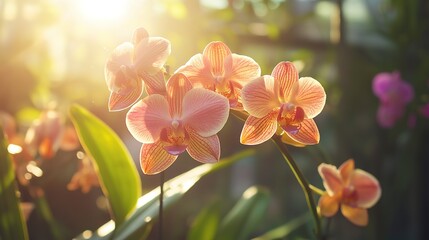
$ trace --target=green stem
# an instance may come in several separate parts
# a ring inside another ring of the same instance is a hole
[[[319,195],[322,195],[326,192],[322,190],[323,189],[318,188],[311,184],[309,184],[309,188],[315,193]]]
[[[285,144],[281,140],[281,136],[275,135],[272,138],[272,139],[279,149],[282,155],[294,174],[298,182],[302,188],[306,199],[307,204],[313,216],[316,225],[315,234],[318,239],[322,239],[321,234],[321,226],[315,203],[310,186],[304,176],[288,151]]]
[[[164,171],[160,173],[160,188],[159,205],[159,240],[163,240],[163,207],[164,189]]]
[[[43,188],[35,187],[31,189],[30,188],[30,192],[35,199],[35,205],[38,210],[45,221],[47,222],[52,234],[53,239],[64,239],[64,237],[61,231],[60,226],[56,220],[55,220],[48,203],[44,193],[44,192]]]

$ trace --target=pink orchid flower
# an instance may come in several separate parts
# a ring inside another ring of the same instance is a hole
[[[291,62],[280,62],[274,69],[271,75],[262,76],[248,83],[242,90],[242,99],[244,108],[250,115],[245,122],[240,139],[241,143],[248,145],[254,145],[262,143],[271,138],[277,130],[279,125],[283,133],[282,140],[287,143],[298,146],[317,144],[320,138],[318,129],[313,119],[316,116],[321,112],[325,104],[326,99],[326,95],[324,90],[320,83],[311,77],[305,77],[299,78],[297,70]]]
[[[228,100],[222,96],[206,89],[200,88],[192,88],[191,82],[182,73],[176,73],[167,81],[167,97],[156,93],[148,96],[134,105],[129,111],[126,118],[126,124],[131,134],[139,141],[143,143],[140,154],[141,158],[141,168],[145,174],[155,174],[165,170],[175,161],[178,155],[186,150],[192,158],[203,163],[207,163],[218,162],[220,155],[220,145],[217,133],[222,129],[228,118],[229,108]]]
[[[243,86],[251,80],[260,76],[261,72],[259,65],[251,58],[249,57],[232,53],[228,46],[224,43],[219,41],[215,41],[208,44],[202,53],[194,55],[187,63],[176,71],[185,74],[195,87],[197,86],[212,90],[228,98],[231,108],[235,108],[241,110],[242,106],[240,98],[240,92]]]
[[[338,170],[335,166],[323,163],[319,165],[318,169],[319,173],[323,180],[323,184],[327,192],[320,197],[318,205],[320,214],[326,217],[330,217],[336,214],[341,206],[341,211],[344,216],[353,223],[359,226],[366,226],[368,223],[368,216],[367,209],[375,205],[381,195],[381,188],[376,178],[370,174],[360,169],[355,169],[354,161],[351,159],[343,163]]]
[[[148,94],[157,93],[165,94],[165,86],[164,77],[162,69],[167,59],[171,52],[171,47],[170,43],[167,39],[160,37],[150,37],[144,28],[137,28],[133,35],[133,41],[123,43],[114,49],[106,63],[105,68],[105,76],[108,88],[111,93],[109,100],[109,111],[119,111],[128,108],[139,99],[143,92],[144,86],[142,83],[142,79],[147,87]]]
[[[374,93],[380,100],[380,105],[378,109],[377,116],[377,120],[380,126],[385,128],[389,128],[393,127],[396,122],[401,118],[404,113],[405,108],[408,103],[412,100],[414,96],[414,92],[412,86],[408,83],[402,80],[399,72],[387,73],[388,72],[383,72],[378,74],[374,77],[373,82],[372,88]]]
[[[33,156],[38,153],[41,157],[45,159],[49,159],[53,157],[60,146],[62,140],[63,128],[63,122],[57,111],[49,110],[42,113],[39,119],[34,120],[32,124],[26,133],[25,140],[26,145]]]

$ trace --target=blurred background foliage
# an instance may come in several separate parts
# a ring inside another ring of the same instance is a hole
[[[302,67],[301,76],[311,76],[320,81],[327,92],[327,104],[321,115],[316,118],[321,134],[320,145],[304,148],[291,148],[291,153],[309,181],[319,187],[323,187],[316,168],[321,161],[339,165],[348,158],[355,158],[357,167],[374,174],[380,181],[383,191],[381,201],[370,211],[370,225],[365,228],[355,227],[339,215],[322,223],[333,239],[429,239],[429,144],[428,119],[418,114],[418,107],[429,102],[429,2],[425,0],[219,0],[121,0],[1,0],[0,5],[0,110],[11,114],[19,121],[19,130],[24,132],[40,112],[53,104],[65,114],[71,103],[80,103],[114,129],[126,143],[138,166],[139,143],[132,138],[125,127],[125,111],[109,113],[106,107],[109,93],[104,80],[104,64],[109,54],[118,44],[129,40],[134,29],[143,26],[153,36],[163,36],[172,42],[172,53],[167,62],[170,73],[174,71],[211,41],[218,40],[224,41],[234,53],[250,56],[260,64],[263,74],[269,74],[279,61],[297,61]],[[189,228],[200,211],[209,203],[222,202],[218,207],[224,216],[250,185],[261,185],[269,189],[272,195],[264,221],[255,230],[255,237],[305,214],[307,210],[303,194],[293,175],[271,142],[254,147],[258,153],[253,157],[201,180],[180,202],[165,213],[166,239],[185,239]],[[50,161],[49,173],[56,175],[44,182],[48,201],[65,237],[69,239],[87,229],[96,229],[109,219],[99,189],[95,189],[86,194],[67,191],[65,187],[76,167],[74,153],[62,153]],[[401,120],[392,129],[382,129],[376,123],[378,100],[372,93],[371,84],[375,73],[400,71],[402,78],[414,87],[415,97]],[[238,144],[242,122],[232,117],[219,135],[224,157],[249,147]],[[48,239],[53,237],[39,212],[33,211],[28,221],[30,239]],[[166,179],[171,178],[199,164],[184,154],[166,173]],[[310,238],[313,224],[309,221],[289,235],[288,239]],[[159,185],[158,176],[143,176],[141,173],[143,193]],[[410,116],[416,121],[414,125],[407,124]]]

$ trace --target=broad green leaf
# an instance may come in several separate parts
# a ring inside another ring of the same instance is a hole
[[[138,198],[141,194],[141,182],[137,170],[130,154],[125,145],[113,130],[98,118],[82,107],[74,104],[70,109],[70,115],[79,137],[81,143],[87,153],[91,156],[94,161],[102,187],[103,192],[109,201],[110,205],[112,218],[118,226],[123,222],[136,206]]]
[[[187,240],[202,240],[200,239],[209,240],[213,240],[216,234],[220,220],[220,209],[219,202],[215,202],[202,209],[195,219],[189,232]]]
[[[112,220],[105,224],[96,231],[91,233],[86,232],[88,237],[84,237],[83,234],[77,237],[76,239],[90,239],[94,240],[99,239],[111,239],[114,233],[113,239],[146,239],[141,236],[149,228],[150,228],[153,221],[157,220],[159,211],[159,203],[160,187],[158,187],[139,198],[136,211],[121,225],[115,230],[115,224]],[[245,150],[227,158],[221,159],[218,163],[212,164],[203,164],[164,183],[164,194],[163,203],[164,209],[167,209],[177,201],[204,176],[230,166],[239,160],[248,158],[255,154],[254,150]]]
[[[243,194],[241,198],[236,204],[233,208],[225,217],[221,222],[218,230],[216,239],[223,240],[234,240],[249,239],[250,234],[255,231],[255,229],[263,219],[267,209],[269,200],[269,193],[266,189],[259,187],[253,186],[246,190]]]
[[[302,215],[284,224],[269,231],[262,235],[252,239],[253,240],[269,240],[280,239],[284,239],[291,233],[299,227],[311,220],[311,216],[309,213]]]
[[[2,128],[0,125],[0,239],[13,239],[15,240],[28,239],[27,227],[19,205],[19,200],[17,196],[17,191],[18,191],[15,180],[15,174],[11,158],[7,150],[7,142]]]

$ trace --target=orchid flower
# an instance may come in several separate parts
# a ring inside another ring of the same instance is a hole
[[[366,226],[368,223],[368,216],[367,209],[375,205],[381,195],[381,188],[376,178],[372,175],[360,169],[355,169],[355,165],[354,160],[350,159],[345,162],[337,169],[335,166],[323,163],[318,166],[318,171],[323,180],[323,185],[327,191],[318,201],[319,211],[322,216],[330,217],[336,214],[341,206],[341,211],[344,216],[353,223],[359,226]]]
[[[85,154],[82,154],[83,156],[79,164],[78,169],[74,174],[71,179],[69,183],[67,184],[67,188],[69,191],[73,191],[79,189],[81,189],[82,193],[87,193],[94,187],[98,187],[100,186],[97,174],[95,169],[89,156]]]
[[[176,73],[167,81],[167,96],[156,94],[149,95],[134,105],[129,111],[126,118],[126,124],[131,134],[139,141],[143,143],[140,154],[141,168],[145,174],[155,174],[165,170],[175,161],[178,155],[186,150],[192,158],[203,163],[209,163],[218,162],[220,155],[220,145],[217,133],[222,129],[228,118],[229,108],[228,100],[222,96],[206,89],[200,88],[192,88],[191,82],[182,73]]]
[[[280,62],[274,69],[271,75],[265,75],[253,80],[242,88],[242,98],[244,109],[250,114],[245,123],[240,138],[240,142],[247,145],[254,145],[262,143],[271,138],[276,132],[279,127],[283,142],[297,146],[309,145],[318,143],[320,138],[319,132],[316,124],[313,119],[316,116],[321,112],[325,104],[326,96],[324,89],[320,83],[311,77],[305,77],[299,78],[297,70],[291,62]]]
[[[240,92],[243,86],[251,80],[260,76],[261,72],[259,65],[251,58],[249,57],[232,53],[228,46],[224,43],[219,41],[215,41],[208,44],[202,53],[194,55],[187,63],[176,71],[185,74],[194,86],[201,87],[214,91],[228,98],[231,107],[242,111],[242,106],[240,96]]]
[[[414,92],[412,86],[408,83],[402,80],[399,72],[387,73],[388,72],[383,72],[378,74],[374,77],[372,86],[374,94],[378,97],[380,101],[380,105],[378,109],[377,116],[377,120],[380,126],[386,128],[390,128],[394,126],[395,122],[399,120],[403,116],[406,105],[412,100],[414,96]]]
[[[109,105],[109,111],[119,111],[128,108],[138,100],[143,92],[144,86],[142,83],[142,79],[147,87],[148,94],[157,93],[165,94],[165,85],[163,71],[163,67],[171,51],[171,47],[170,43],[167,39],[160,37],[150,37],[144,28],[137,28],[133,35],[133,41],[123,43],[114,49],[106,63],[105,68],[105,78],[110,92]]]
[[[37,153],[45,159],[49,159],[53,157],[60,146],[62,140],[63,128],[64,128],[62,120],[57,111],[49,110],[42,113],[39,119],[34,120],[32,124],[26,133],[25,142],[28,148],[33,155],[33,157]]]

